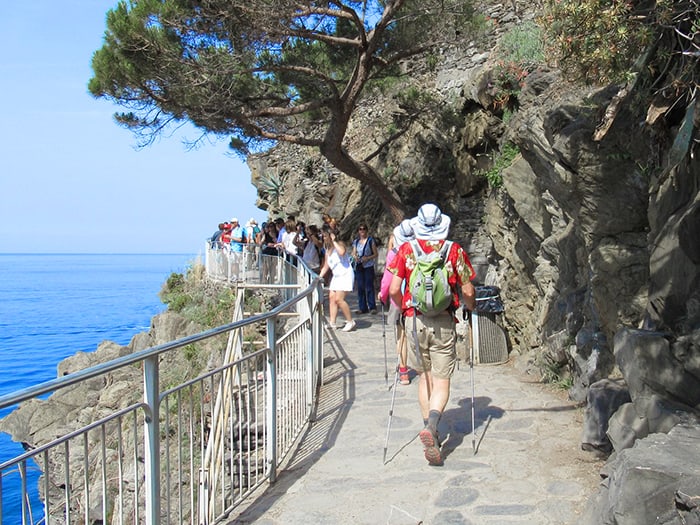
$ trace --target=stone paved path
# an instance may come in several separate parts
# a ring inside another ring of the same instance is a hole
[[[471,433],[471,375],[469,365],[462,362],[453,379],[451,398],[438,430],[443,441],[444,467],[430,467],[425,460],[417,434],[423,428],[417,401],[417,382],[397,387],[385,463],[383,459],[392,395],[385,379],[385,359],[381,315],[357,315],[358,328],[350,333],[325,329],[325,367],[318,416],[275,484],[266,488],[239,512],[232,523],[253,523],[275,525],[342,524],[469,524],[482,525],[518,523],[539,525],[574,524],[599,483],[600,462],[579,448],[583,410],[567,400],[565,392],[520,375],[509,365],[476,365],[474,371],[476,435]],[[393,334],[387,330],[388,384],[393,384],[396,360]]]

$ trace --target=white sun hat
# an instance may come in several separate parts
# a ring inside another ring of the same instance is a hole
[[[417,216],[411,219],[411,225],[417,239],[426,240],[443,240],[447,238],[448,233],[451,221],[450,217],[442,213],[438,206],[432,203],[422,204],[419,210]]]
[[[410,219],[404,219],[401,223],[394,228],[393,233],[395,241],[395,245],[397,248],[404,243],[414,239],[415,235],[412,227]]]

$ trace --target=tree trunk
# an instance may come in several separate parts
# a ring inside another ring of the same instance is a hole
[[[347,175],[356,179],[373,191],[391,214],[396,224],[397,224],[406,217],[406,209],[400,198],[395,190],[387,185],[372,166],[365,162],[359,161],[350,156],[342,148],[330,147],[324,143],[320,148],[322,155],[335,167]]]

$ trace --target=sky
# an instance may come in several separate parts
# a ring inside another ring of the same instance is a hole
[[[113,115],[122,108],[104,99],[94,99],[86,88],[92,73],[90,66],[92,54],[102,46],[106,13],[116,5],[118,0],[30,0],[26,1],[3,1],[0,5],[0,135],[0,253],[203,253],[206,239],[214,233],[219,223],[235,217],[244,223],[253,216],[260,224],[268,215],[256,207],[256,189],[251,185],[248,165],[230,153],[226,140],[209,140],[195,151],[184,145],[200,136],[195,129],[178,130],[147,148],[138,148],[135,135],[114,122]]]

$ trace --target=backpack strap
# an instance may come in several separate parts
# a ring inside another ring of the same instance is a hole
[[[453,242],[449,240],[445,240],[445,241],[440,251],[441,257],[444,265],[446,263],[446,259],[449,257],[449,253],[452,246]],[[453,314],[456,310],[453,304],[452,304],[446,309]]]
[[[439,252],[444,264],[452,245],[452,241],[448,240],[445,240]]]
[[[416,259],[417,261],[419,257],[424,254],[424,253],[417,239],[413,239],[409,241]]]

